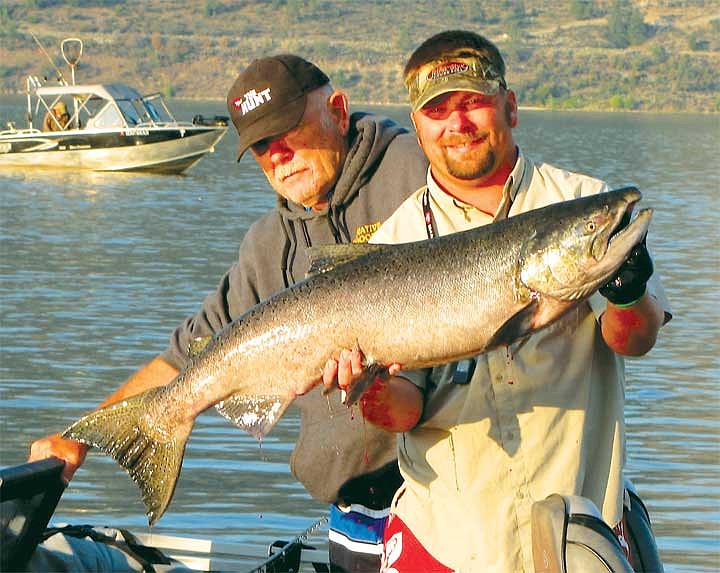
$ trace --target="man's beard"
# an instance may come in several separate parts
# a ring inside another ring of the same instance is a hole
[[[450,157],[446,151],[443,152],[449,175],[458,179],[467,180],[479,179],[485,177],[490,174],[495,165],[496,155],[492,148],[487,150],[480,150],[460,160]]]

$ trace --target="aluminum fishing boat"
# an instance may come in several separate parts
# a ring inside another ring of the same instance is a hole
[[[188,169],[213,149],[227,131],[228,118],[224,116],[205,117],[197,114],[190,123],[176,120],[159,93],[144,96],[133,88],[121,83],[103,84],[75,84],[75,67],[82,51],[82,42],[74,37],[62,41],[61,51],[72,70],[72,83],[66,82],[59,70],[57,83],[49,83],[36,76],[28,76],[26,81],[27,103],[27,128],[17,128],[10,123],[7,130],[0,131],[0,167],[9,166],[85,169],[97,171],[146,171],[162,173],[180,173]],[[53,114],[53,110],[63,110],[65,115]]]
[[[216,542],[211,539],[168,536],[157,532],[135,533],[123,529],[85,525],[50,526],[48,523],[65,488],[60,476],[65,463],[52,458],[0,469],[0,571],[48,571],[51,563],[54,571],[78,571],[77,563],[91,563],[93,571],[118,571],[120,559],[127,564],[122,571],[156,571],[160,573],[182,573],[224,571],[243,571],[249,573],[300,572],[330,572],[329,555],[324,542],[319,549],[307,544],[311,536],[317,537],[327,518],[322,517],[290,541],[276,540],[265,549],[252,544]],[[599,573],[660,572],[664,570],[655,542],[646,510],[631,484],[627,482],[630,509],[626,513],[630,547],[635,567],[629,564],[617,539],[592,501],[582,497],[553,495],[534,503],[531,511],[533,560],[536,572]]]

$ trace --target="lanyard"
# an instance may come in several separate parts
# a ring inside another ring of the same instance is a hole
[[[431,239],[437,236],[437,230],[434,218],[432,211],[430,207],[429,196],[429,190],[427,186],[422,196],[422,204],[423,212],[427,235],[429,239]]]

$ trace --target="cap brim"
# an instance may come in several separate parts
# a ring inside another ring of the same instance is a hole
[[[259,117],[257,121],[247,127],[239,136],[240,141],[238,149],[238,154],[237,161],[239,161],[248,148],[262,140],[279,136],[297,127],[303,117],[306,105],[306,96],[304,95],[284,105],[280,110],[272,111],[263,116]]]
[[[488,95],[493,95],[499,91],[497,87],[492,90],[492,86],[499,86],[498,80],[488,80],[488,81],[469,78],[452,77],[445,81],[441,81],[435,82],[431,88],[425,91],[422,95],[412,106],[412,111],[415,112],[424,106],[433,99],[443,94],[458,91],[466,91]]]

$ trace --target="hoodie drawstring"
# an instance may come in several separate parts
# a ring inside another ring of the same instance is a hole
[[[338,217],[335,209],[331,206],[328,210],[327,215],[327,221],[336,244],[343,243],[342,238],[339,227],[336,223]]]
[[[336,243],[340,243],[343,242],[339,235],[341,232],[348,244],[353,241],[347,224],[346,215],[346,210],[341,205],[336,208],[332,209],[334,216],[335,226],[339,234],[334,233]],[[330,212],[328,214],[330,218]]]
[[[292,266],[290,262],[291,258],[290,250],[293,250],[292,258],[294,258],[295,245],[296,245],[294,228],[291,220],[287,219],[278,212],[280,218],[281,226],[285,240],[280,263],[280,268],[282,275],[285,288],[287,288],[295,282],[293,279],[291,268]]]
[[[305,247],[308,248],[311,246],[311,240],[306,221],[302,218],[300,221]]]

